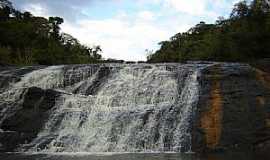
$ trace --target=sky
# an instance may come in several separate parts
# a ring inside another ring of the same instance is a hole
[[[100,45],[103,50],[102,56],[105,58],[111,58],[136,61],[141,60],[146,60],[146,49],[156,51],[160,46],[157,44],[161,41],[167,40],[177,33],[187,31],[188,29],[201,21],[209,23],[214,23],[219,16],[228,17],[231,11],[233,6],[239,0],[10,0],[15,7],[23,11],[30,11],[33,15],[46,17],[57,16],[64,18],[65,22],[61,26],[62,31],[70,34],[77,39],[83,44],[89,46]]]

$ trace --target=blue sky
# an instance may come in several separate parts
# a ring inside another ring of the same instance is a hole
[[[155,50],[158,49],[158,42],[168,39],[176,33],[187,31],[188,29],[201,21],[212,23],[220,16],[228,17],[233,5],[239,0],[11,0],[16,8],[23,10],[32,12],[34,15],[47,17],[52,16],[59,16],[65,18],[65,23],[61,25],[62,31],[70,34],[78,39],[83,44],[90,46],[100,44],[103,50],[102,55],[106,58],[114,58],[128,60],[145,60],[146,56],[145,49]]]

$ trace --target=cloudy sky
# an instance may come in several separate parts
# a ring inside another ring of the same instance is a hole
[[[107,57],[128,60],[145,60],[146,56],[145,49],[151,49],[155,50],[159,47],[157,43],[168,39],[176,33],[186,31],[192,26],[202,21],[214,23],[218,16],[222,16],[227,17],[231,11],[232,7],[238,0],[11,0],[16,8],[25,11],[30,11],[36,16],[42,16],[46,17],[53,16],[59,16],[64,18],[65,22],[61,27],[62,31],[70,34],[80,40],[81,43],[91,46],[91,45],[100,44],[103,50],[102,57],[109,58]]]

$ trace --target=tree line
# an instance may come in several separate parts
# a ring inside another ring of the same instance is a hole
[[[160,42],[160,49],[153,53],[150,52],[147,58],[148,62],[183,62],[189,60],[200,60],[223,61],[241,61],[248,62],[259,59],[270,58],[270,0],[254,0],[250,2],[244,1],[235,4],[230,16],[226,19],[222,17],[219,17],[215,24],[206,24],[205,22],[201,22],[190,29],[186,32],[176,34],[167,41]]]
[[[18,10],[14,9],[11,2],[7,0],[0,0],[0,64],[29,65],[34,65],[38,64],[42,65],[65,64],[95,63],[101,61],[102,57],[99,53],[102,51],[100,46],[95,46],[91,48],[84,45],[80,44],[78,40],[70,35],[66,33],[60,33],[60,25],[65,21],[59,17],[50,17],[47,19],[43,17],[38,17],[34,16],[29,12],[22,12]]]

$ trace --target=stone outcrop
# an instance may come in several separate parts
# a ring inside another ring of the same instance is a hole
[[[270,149],[270,98],[270,78],[269,74],[258,69],[253,68],[248,65],[240,64],[217,64],[203,70],[200,80],[201,91],[196,116],[193,127],[193,149],[196,151],[219,151],[241,149],[257,150],[260,151]]]

